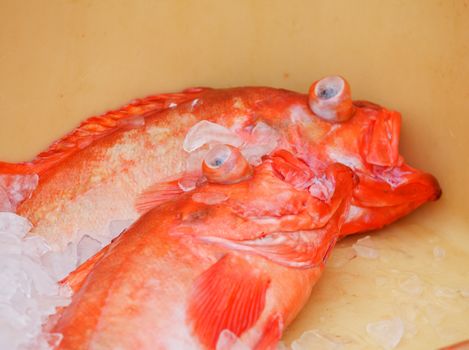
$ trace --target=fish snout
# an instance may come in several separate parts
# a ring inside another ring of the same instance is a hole
[[[354,192],[354,198],[357,204],[361,206],[372,207],[390,207],[403,205],[417,207],[426,202],[436,200],[441,197],[442,190],[436,178],[432,175],[410,167],[404,164],[403,166],[392,168],[392,172],[371,177],[367,176],[362,176],[361,180]]]
[[[440,185],[437,179],[433,175],[426,173],[421,174],[424,179],[423,178],[423,183],[426,184],[426,187],[428,195],[428,200],[430,201],[434,201],[439,199],[442,195],[442,190]]]

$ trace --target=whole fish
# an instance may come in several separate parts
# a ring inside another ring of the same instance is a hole
[[[75,291],[71,304],[60,312],[49,332],[63,336],[56,349],[152,349],[231,349],[237,344],[253,349],[272,349],[280,339],[283,331],[303,307],[323,269],[325,260],[339,237],[339,232],[346,215],[357,179],[350,169],[340,164],[328,165],[321,182],[314,181],[315,175],[304,162],[283,149],[266,158],[253,170],[237,148],[226,145],[217,145],[206,155],[202,169],[208,181],[189,191],[173,194],[171,184],[152,188],[141,196],[147,212],[124,233],[68,277],[66,281]],[[316,189],[325,185],[329,188],[328,200],[315,197]],[[166,193],[172,198],[161,203],[160,198]],[[152,201],[155,208],[149,209]]]
[[[32,222],[34,227],[31,233],[45,237],[54,249],[64,249],[68,242],[76,242],[87,233],[105,243],[112,238],[111,225],[117,222],[124,228],[138,217],[139,213],[134,205],[135,200],[149,185],[179,177],[178,186],[184,190],[191,190],[201,181],[200,164],[205,155],[214,145],[225,144],[238,147],[251,165],[259,164],[261,158],[280,149],[288,150],[303,160],[316,175],[315,195],[324,197],[328,190],[321,179],[329,165],[339,162],[349,167],[359,176],[360,183],[354,191],[351,210],[342,231],[346,234],[379,228],[405,215],[425,202],[439,197],[441,191],[435,178],[405,164],[398,150],[401,119],[398,113],[368,102],[352,101],[348,84],[342,77],[330,76],[315,82],[307,95],[279,89],[256,87],[222,89],[191,89],[175,94],[164,94],[137,101],[123,109],[86,120],[75,130],[57,142],[31,162],[18,164],[0,163],[0,210],[14,210]]]

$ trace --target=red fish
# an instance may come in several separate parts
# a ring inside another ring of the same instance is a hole
[[[57,142],[31,162],[18,164],[0,163],[0,210],[10,209],[29,219],[35,225],[31,233],[44,236],[53,247],[63,249],[68,242],[77,240],[86,233],[105,242],[110,240],[109,226],[115,220],[132,223],[139,215],[133,204],[138,195],[150,185],[183,176],[177,184],[182,190],[190,190],[201,180],[200,171],[201,160],[214,144],[227,144],[239,148],[251,165],[257,165],[261,157],[281,149],[287,150],[307,163],[317,182],[314,194],[325,199],[331,194],[322,177],[329,166],[338,162],[350,167],[359,177],[360,183],[354,192],[351,209],[343,229],[343,234],[366,231],[381,227],[405,215],[427,201],[437,199],[441,192],[435,178],[405,164],[398,150],[401,119],[398,113],[368,102],[352,101],[348,84],[344,79],[335,76],[325,78],[313,84],[308,95],[273,88],[192,89],[176,94],[165,94],[138,101],[120,110],[87,120],[73,132]]]
[[[241,342],[253,349],[273,349],[285,328],[302,308],[320,275],[327,257],[339,236],[340,228],[345,218],[357,179],[350,169],[340,164],[329,164],[320,182],[305,163],[284,150],[274,153],[253,170],[237,148],[218,144],[205,158],[202,168],[207,181],[190,191],[171,192],[171,198],[161,202],[160,197],[171,185],[151,188],[138,202],[148,211],[153,198],[156,207],[150,210],[114,241],[68,277],[66,281],[75,291],[71,304],[61,311],[51,332],[64,335],[57,349],[230,349],[235,342]],[[322,185],[331,189],[327,201],[311,195]]]

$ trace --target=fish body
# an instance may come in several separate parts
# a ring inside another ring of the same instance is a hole
[[[398,152],[399,135],[401,121],[398,113],[367,102],[352,102],[348,85],[340,77],[322,79],[313,85],[309,95],[279,89],[250,87],[226,89],[192,89],[176,94],[166,94],[143,100],[121,110],[85,121],[79,128],[58,142],[32,162],[21,164],[0,163],[0,200],[4,208],[9,207],[30,220],[34,226],[31,234],[41,235],[56,249],[64,249],[68,242],[77,242],[85,233],[107,243],[111,239],[110,226],[117,221],[125,226],[137,219],[139,214],[134,205],[136,198],[150,185],[197,171],[204,155],[215,144],[224,143],[240,148],[251,164],[258,164],[262,157],[283,148],[303,160],[317,176],[318,183],[329,165],[338,162],[350,167],[360,178],[360,185],[355,189],[350,214],[343,228],[343,235],[380,228],[406,214],[425,202],[439,197],[440,187],[432,176],[407,166]],[[194,183],[180,182],[182,188],[191,189]],[[318,185],[317,190],[325,196],[327,189]]]
[[[304,164],[283,150],[264,160],[261,165],[257,166],[250,177],[240,176],[240,182],[227,184],[209,182],[156,206],[145,214],[109,245],[67,278],[66,282],[75,290],[71,305],[61,311],[50,331],[64,336],[56,349],[232,349],[235,343],[242,344],[251,349],[273,349],[280,338],[284,329],[294,318],[307,300],[313,286],[320,276],[325,261],[335,243],[349,207],[353,189],[357,181],[352,171],[341,164],[332,164],[326,169],[324,181],[332,188],[331,197],[326,201],[313,196],[310,189],[318,186],[312,182],[300,184],[294,180],[302,176]],[[316,176],[310,172],[311,180]]]

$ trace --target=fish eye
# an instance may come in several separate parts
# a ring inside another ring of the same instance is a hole
[[[354,108],[351,97],[349,85],[346,80],[339,76],[328,76],[312,84],[309,93],[309,104],[312,111],[320,118],[329,122],[342,122],[346,121],[352,117],[354,112]]]
[[[213,147],[206,155],[202,164],[202,172],[209,182],[221,184],[233,184],[248,179],[252,174],[252,167],[242,155],[238,148],[228,145],[220,144]]]
[[[336,96],[343,91],[344,87],[344,80],[337,76],[333,76],[331,77],[327,77],[321,80],[317,83],[315,87],[314,92],[319,99],[323,100],[327,100],[332,98]]]
[[[209,151],[206,155],[204,160],[206,164],[209,168],[216,169],[223,165],[229,158],[232,152],[230,148],[226,145],[217,145]]]

